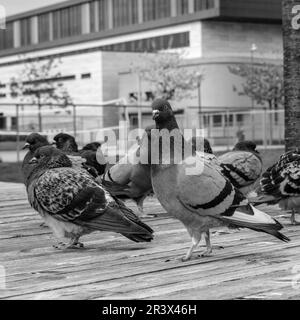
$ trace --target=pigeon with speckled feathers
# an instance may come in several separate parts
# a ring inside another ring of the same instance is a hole
[[[274,204],[278,203],[281,208],[285,210],[292,210],[291,222],[294,226],[300,223],[295,220],[295,214],[300,212],[300,150],[296,149],[285,153],[281,155],[278,161],[264,172],[260,181],[260,185],[257,190],[258,196],[249,200],[255,204],[265,203],[268,204]]]
[[[204,161],[196,154],[186,154],[180,163],[175,163],[174,158],[170,159],[170,163],[161,162],[157,164],[151,164],[151,173],[153,190],[161,204],[169,214],[180,220],[186,228],[192,239],[192,244],[183,260],[185,261],[190,259],[194,250],[200,241],[204,233],[207,249],[203,254],[205,255],[212,253],[212,247],[210,241],[210,228],[225,225],[251,229],[257,231],[268,233],[283,241],[290,241],[287,237],[279,232],[283,227],[280,223],[265,213],[250,205],[248,201],[240,191],[235,188],[232,184],[220,171],[213,162],[208,161]],[[152,103],[153,115],[157,129],[161,131],[175,131],[180,135],[177,122],[171,107],[169,103],[162,99],[157,99]],[[173,144],[174,156],[180,156],[183,148]],[[161,157],[163,160],[164,156],[162,151]]]
[[[26,181],[27,190],[29,202],[33,208],[37,211],[58,238],[70,238],[69,244],[60,243],[58,248],[64,248],[83,247],[79,240],[82,235],[97,231],[110,231],[119,233],[131,240],[137,242],[148,242],[152,240],[153,236],[153,230],[147,225],[139,220],[137,216],[119,200],[112,196],[103,187],[96,183],[92,177],[83,169],[74,169],[70,160],[63,152],[51,146],[45,146],[37,150],[30,162],[32,169],[30,174]]]

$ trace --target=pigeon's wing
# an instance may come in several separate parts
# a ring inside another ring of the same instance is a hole
[[[281,156],[278,162],[269,168],[267,170],[262,176],[260,183],[260,187],[262,192],[266,194],[272,195],[276,197],[300,196],[300,153],[295,151],[291,151]]]
[[[187,158],[182,165],[178,165],[177,196],[180,202],[188,209],[200,215],[217,217],[221,215],[231,215],[237,207],[246,201],[243,195],[237,190],[234,187],[229,180],[224,177],[214,163],[207,162],[198,157],[197,163],[192,161],[197,157],[191,157],[191,159]]]
[[[260,177],[262,170],[262,164],[261,160],[257,156],[250,152],[244,151],[232,151],[218,157],[218,159],[223,170],[223,174],[229,179],[235,187],[239,188],[251,185]]]
[[[213,164],[205,163],[202,170],[200,169],[198,174],[190,175],[183,172],[189,166],[182,165],[178,177],[177,193],[178,199],[187,210],[202,217],[208,216],[219,220],[231,225],[239,227],[244,227],[271,234],[283,241],[288,241],[290,240],[278,231],[282,229],[282,225],[265,213],[248,204],[248,200],[243,196],[241,192],[234,187],[229,180],[218,171]],[[188,224],[193,224],[192,216]]]
[[[106,207],[107,203],[107,197],[105,191],[98,184],[94,182],[90,175],[85,170],[76,170],[72,168],[58,168],[56,169],[48,170],[43,174],[34,182],[33,199],[44,211],[58,219],[68,221],[73,221],[79,217],[89,219],[99,215],[100,211]]]

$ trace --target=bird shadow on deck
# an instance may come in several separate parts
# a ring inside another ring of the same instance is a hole
[[[118,234],[99,232],[82,237],[85,249],[56,250],[51,246],[56,242],[49,229],[40,226],[41,220],[38,214],[31,209],[28,203],[24,186],[20,184],[0,183],[0,264],[5,269],[5,287],[0,288],[0,299],[296,299],[300,297],[300,291],[297,281],[300,271],[300,259],[299,252],[300,240],[299,227],[290,225],[289,214],[281,210],[276,206],[260,206],[259,208],[277,218],[285,227],[283,233],[292,239],[289,243],[284,243],[268,235],[248,230],[231,230],[226,228],[212,229],[211,241],[214,247],[212,255],[208,257],[197,257],[204,249],[204,242],[199,247],[191,261],[184,262],[180,260],[190,245],[190,239],[185,229],[181,223],[165,214],[155,197],[148,198],[145,202],[145,213],[157,213],[157,217],[143,219],[155,230],[155,239],[150,243],[134,243]],[[129,206],[136,211],[135,205],[129,201]]]

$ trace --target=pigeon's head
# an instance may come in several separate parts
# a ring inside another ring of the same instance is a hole
[[[31,133],[31,134],[27,136],[25,142],[26,142],[22,149],[29,149],[32,153],[40,147],[47,145],[49,145],[49,143],[46,137],[37,133]]]
[[[67,151],[72,151],[76,152],[78,151],[78,147],[74,137],[68,134],[64,133],[59,133],[53,138],[54,142],[54,143],[58,149],[64,150]]]
[[[47,169],[63,167],[72,167],[72,164],[70,159],[63,152],[56,148],[52,146],[43,146],[35,151],[33,155],[33,157],[29,162],[29,164],[34,165],[39,168],[42,169]]]
[[[163,99],[156,99],[152,104],[152,108],[153,120],[155,120],[157,122],[165,122],[173,118],[174,116],[174,114],[169,102]]]
[[[91,142],[93,143],[86,144],[82,149],[82,150],[86,150],[95,151],[95,152],[97,151],[100,146],[101,148],[101,143],[97,142]]]
[[[236,144],[233,149],[233,151],[246,151],[253,152],[257,154],[259,154],[259,153],[256,149],[256,145],[253,141],[245,140],[246,141],[241,141]]]
[[[198,137],[194,137],[191,139],[192,147],[193,145],[193,150],[198,151],[201,151],[206,153],[213,154],[213,153],[209,140],[205,139],[207,138]],[[201,149],[199,150],[198,149],[199,145]]]

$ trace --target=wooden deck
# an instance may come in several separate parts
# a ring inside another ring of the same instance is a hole
[[[287,226],[283,232],[293,240],[287,244],[265,234],[244,230],[232,232],[225,228],[213,231],[212,243],[223,248],[216,248],[210,257],[196,258],[189,262],[182,263],[179,258],[183,256],[190,244],[189,236],[181,224],[165,214],[155,198],[151,198],[146,201],[146,212],[159,214],[156,218],[144,219],[155,231],[155,240],[149,244],[136,244],[119,235],[111,233],[96,233],[82,238],[86,248],[74,250],[60,251],[52,247],[55,241],[48,228],[40,227],[41,219],[29,206],[23,184],[0,183],[0,265],[4,266],[6,271],[6,289],[0,289],[0,299],[296,299],[300,298],[300,227],[290,226],[287,214],[274,207],[263,208]]]

